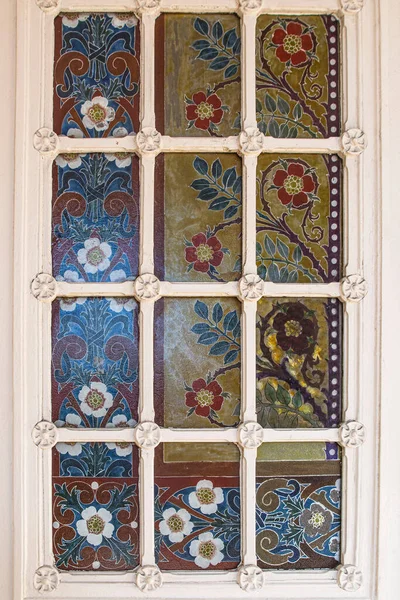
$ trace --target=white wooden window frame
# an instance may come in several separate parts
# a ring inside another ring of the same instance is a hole
[[[300,599],[373,598],[376,581],[377,502],[378,352],[379,277],[377,271],[377,250],[380,230],[378,136],[378,51],[377,6],[370,0],[333,0],[77,0],[18,0],[18,19],[15,252],[15,516],[15,599],[34,599],[50,593],[57,600],[92,598],[209,598],[271,598]],[[140,386],[139,425],[134,429],[57,429],[51,422],[51,300],[61,296],[134,296],[140,301]],[[163,429],[154,424],[153,391],[153,304],[160,296],[233,296],[242,300],[242,423],[238,429]],[[237,152],[243,157],[243,276],[239,283],[161,283],[153,276],[153,208],[155,155],[160,152]],[[344,384],[343,421],[339,429],[263,429],[256,423],[255,398],[256,301],[262,296],[337,297],[344,303]],[[51,165],[58,152],[110,152],[123,150],[140,155],[141,250],[139,276],[135,282],[74,284],[54,281],[51,274]],[[257,156],[262,152],[338,153],[344,159],[344,279],[338,284],[275,284],[257,279],[255,243]],[[127,441],[140,446],[140,567],[131,572],[58,572],[53,566],[52,537],[51,449],[57,441]],[[236,571],[180,571],[160,573],[154,562],[153,448],[160,442],[200,442],[232,442],[241,446],[242,564]],[[299,441],[336,441],[343,445],[341,566],[335,570],[260,571],[256,566],[255,539],[255,473],[257,446],[263,442],[294,442]],[[52,132],[54,19],[57,12],[119,12],[136,10],[141,19],[141,132],[124,138],[78,139],[59,137]],[[242,133],[226,138],[172,138],[155,132],[154,97],[154,24],[159,12],[236,12],[241,16],[242,42]],[[342,24],[342,137],[323,139],[277,139],[263,136],[257,129],[255,106],[255,24],[259,13],[298,15],[332,13],[338,15]]]

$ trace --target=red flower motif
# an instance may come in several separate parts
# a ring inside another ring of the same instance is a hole
[[[296,22],[290,22],[287,26],[286,31],[280,27],[273,32],[272,42],[278,46],[276,50],[276,55],[279,60],[284,63],[290,61],[293,66],[298,66],[306,62],[307,58],[306,51],[312,50],[313,46],[313,42],[310,34],[302,34],[303,28],[301,24]]]
[[[210,265],[216,267],[221,264],[223,257],[223,253],[221,250],[221,244],[216,236],[213,236],[207,239],[206,235],[203,233],[199,233],[192,237],[192,246],[185,247],[185,257],[187,262],[194,263],[194,270],[206,273],[209,269]]]
[[[287,171],[282,169],[277,170],[273,179],[273,184],[279,187],[278,193],[278,197],[282,204],[286,205],[292,203],[293,207],[297,208],[307,204],[308,200],[307,193],[313,192],[315,188],[315,183],[313,179],[310,175],[304,175],[305,168],[300,163],[291,163],[288,167]]]
[[[203,130],[207,130],[210,126],[210,122],[216,124],[221,122],[223,115],[223,110],[221,107],[222,103],[220,98],[214,93],[208,96],[203,92],[194,93],[191,100],[195,103],[186,105],[186,116],[189,121],[193,121],[196,128]]]
[[[215,381],[213,381],[207,385],[206,381],[201,378],[194,381],[192,385],[192,391],[186,393],[185,398],[186,405],[190,407],[196,407],[194,412],[199,416],[208,417],[211,410],[218,411],[221,409],[224,399],[221,394],[222,390],[221,386]]]

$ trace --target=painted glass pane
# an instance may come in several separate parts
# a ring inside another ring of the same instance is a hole
[[[339,48],[339,21],[335,15],[315,15],[295,17],[272,15],[261,15],[257,20],[256,43],[256,78],[257,100],[256,105],[258,126],[261,131],[267,135],[284,138],[326,138],[340,135]]]
[[[52,413],[53,421],[60,421],[69,427],[133,427],[137,420],[138,394],[138,305],[133,298],[80,298],[60,298],[53,303],[52,333]]]
[[[202,300],[175,298],[166,298],[156,302],[155,313],[155,373],[154,382],[156,419],[159,424],[168,427],[232,427],[238,424],[240,416],[240,302],[236,299],[206,299]]]
[[[209,14],[199,17],[189,14],[163,14],[156,20],[156,53],[156,129],[162,133],[174,136],[221,136],[236,135],[240,129],[240,101],[241,96],[240,77],[240,20],[238,16],[225,14]]]
[[[341,248],[341,183],[342,161],[338,156],[313,154],[295,155],[286,155],[264,154],[258,158],[257,189],[257,256],[258,274],[265,280],[276,282],[304,282],[309,283],[338,281],[341,276],[342,253]]]
[[[342,330],[342,307],[339,299],[303,298],[264,298],[258,302],[257,325],[257,407],[258,423],[267,428],[324,427],[338,427],[341,415],[341,394],[342,378],[341,374]]]
[[[53,273],[57,279],[75,282],[82,281],[105,281],[114,282],[134,279],[138,273],[139,239],[139,161],[136,155],[123,153],[106,154],[94,153],[85,155],[75,154],[60,154],[56,159],[53,168],[52,249]]]
[[[241,274],[241,261],[242,185],[242,160],[235,154],[222,154],[218,156],[210,154],[166,154],[157,156],[156,167],[155,192],[156,201],[155,214],[155,253],[156,275],[161,279],[172,281],[228,281],[240,279]]]
[[[112,135],[119,136],[138,131],[139,125],[139,29],[137,19],[133,13],[104,13],[88,14],[66,13],[55,17],[54,114],[54,124],[53,128],[56,133],[75,137],[107,137]]]
[[[56,567],[60,570],[129,570],[137,566],[139,559],[139,539],[138,474],[138,450],[130,444],[98,444],[58,443],[53,451],[53,548]]]
[[[156,448],[155,457],[155,538],[156,560],[159,567],[164,570],[198,569],[221,570],[236,568],[240,562],[240,498],[239,475],[239,451],[234,444],[183,444],[163,444]]]
[[[340,451],[338,445],[319,443],[262,444],[258,450],[256,477],[256,548],[259,566],[264,569],[290,569],[335,568],[340,561],[341,473]]]

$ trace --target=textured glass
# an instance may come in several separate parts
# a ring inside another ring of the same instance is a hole
[[[53,128],[56,133],[76,137],[98,137],[119,136],[138,131],[139,125],[139,29],[137,19],[133,13],[89,14],[66,13],[55,17],[54,100],[54,123]]]
[[[157,302],[155,308],[155,375],[154,379],[156,420],[161,425],[168,427],[231,427],[238,425],[240,413],[240,302],[236,299],[207,299],[201,300],[176,298],[165,298]]]
[[[340,540],[341,468],[339,447],[334,444],[312,443],[277,443],[275,444],[262,444],[258,450],[256,478],[256,548],[259,566],[264,569],[300,569],[335,568],[340,561]]]
[[[155,257],[156,275],[161,279],[172,281],[229,281],[239,279],[241,274],[241,251],[242,241],[241,234],[242,212],[242,161],[236,154],[222,154],[218,156],[210,154],[166,154],[157,156],[155,188]]]
[[[340,135],[339,48],[339,21],[335,15],[318,15],[294,17],[271,15],[262,15],[257,19],[256,42],[256,78],[257,100],[256,104],[258,127],[266,135],[283,138],[326,138]]]
[[[258,274],[265,280],[284,283],[288,282],[313,283],[338,281],[341,276],[342,253],[341,248],[341,223],[342,161],[337,155],[320,155],[316,154],[292,155],[263,154],[258,158],[257,187],[257,256]]]
[[[258,422],[265,428],[336,427],[340,424],[341,410],[341,400],[342,308],[339,299],[301,298],[264,298],[258,302],[257,323],[257,414]]]
[[[236,15],[220,14],[210,14],[198,16],[187,14],[163,14],[156,20],[156,51],[156,129],[162,133],[174,136],[221,136],[236,135],[240,129],[240,100],[241,96],[240,77],[240,20]]]
[[[155,453],[155,539],[156,561],[161,570],[223,570],[236,568],[240,562],[240,500],[239,477],[239,450],[232,444],[164,444],[157,447]]]

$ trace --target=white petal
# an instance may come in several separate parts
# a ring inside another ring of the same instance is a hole
[[[102,262],[99,263],[97,267],[99,271],[103,272],[104,271],[110,266],[110,262],[108,258],[104,258]]]
[[[85,402],[84,401],[81,405],[81,409],[84,414],[89,416],[93,414],[92,408]]]
[[[169,535],[171,531],[166,521],[164,520],[159,523],[159,530],[162,535]]]
[[[221,552],[217,551],[215,554],[211,559],[211,565],[215,566],[216,565],[220,563],[223,560],[224,556]]]
[[[107,126],[107,121],[101,121],[103,122],[96,123],[94,126],[97,131],[103,131],[107,129],[108,125]]]
[[[127,422],[128,427],[132,428],[136,426],[137,422],[135,419],[129,419]]]
[[[191,492],[189,495],[189,503],[191,507],[197,509],[201,506],[199,501],[195,492]]]
[[[183,518],[182,519],[185,523],[189,521],[190,521],[191,516],[189,512],[185,509],[179,509],[177,513],[179,517]]]
[[[116,448],[116,443],[114,442],[106,442],[106,446],[111,450],[115,450]],[[107,427],[111,426],[111,424],[109,423],[107,423],[106,426]]]
[[[211,532],[207,532],[199,535],[199,540],[202,542],[208,541],[212,541],[213,540],[213,536]]]
[[[66,443],[62,442],[60,442],[56,444],[56,450],[61,454],[68,454],[69,452],[69,447]]]
[[[217,510],[217,504],[213,503],[211,504],[202,504],[200,508],[201,512],[204,514],[209,515],[216,512]]]
[[[87,535],[87,539],[88,543],[94,546],[97,546],[101,544],[103,536],[101,535],[103,534],[94,534],[90,533]]]
[[[132,450],[132,446],[130,445],[126,447],[122,447],[118,445],[117,444],[115,449],[118,456],[127,456],[131,454]]]
[[[210,565],[210,561],[199,555],[200,556],[196,556],[195,561],[194,561],[196,565],[204,569],[209,567]]]
[[[90,238],[86,240],[85,239],[84,246],[86,250],[88,250],[92,249],[95,247],[101,246],[100,240],[97,238]]]
[[[112,407],[113,401],[113,397],[110,393],[106,393],[105,395],[104,393],[105,401],[103,407],[104,408],[110,408],[111,405]]]
[[[79,297],[78,299],[77,297],[75,304],[80,305],[84,304],[86,300],[84,297]]]
[[[76,528],[79,535],[83,536],[87,536],[88,534],[88,532],[86,520],[78,520],[76,524]]]
[[[63,168],[68,164],[64,157],[62,155],[58,155],[55,161],[57,165]]]
[[[111,521],[112,519],[112,515],[108,510],[104,508],[100,508],[97,513],[101,519],[107,523]]]
[[[123,308],[124,308],[122,304],[118,303],[114,298],[110,300],[109,306],[112,311],[118,313],[122,312]]]
[[[129,300],[129,301],[123,304],[122,305],[123,309],[128,312],[129,312],[133,311],[135,307],[135,303],[134,300]]]
[[[109,244],[105,242],[101,242],[103,243],[100,243],[100,248],[103,252],[108,259],[111,256],[112,252],[112,250]]]
[[[190,555],[194,557],[195,557],[198,555],[200,542],[198,541],[200,540],[193,540],[190,544],[189,551]]]
[[[184,535],[182,532],[174,532],[169,535],[169,540],[174,543],[183,541]]]
[[[122,168],[129,166],[131,163],[131,157],[129,156],[122,159],[118,158],[117,157],[116,163],[117,167]]]
[[[84,268],[85,272],[89,274],[93,274],[97,273],[97,269],[98,270],[96,266],[89,264],[91,263],[86,263],[84,266]]]
[[[124,127],[118,127],[114,129],[113,134],[114,137],[123,137],[129,134],[126,128]]]
[[[126,279],[126,275],[125,271],[121,269],[116,269],[118,270],[114,270],[110,275],[110,281],[114,282],[118,282],[122,281]]]
[[[92,382],[90,385],[92,390],[96,390],[104,394],[107,392],[107,387],[104,383],[95,381],[97,382]]]
[[[172,516],[176,514],[176,510],[172,507],[167,509],[163,512],[163,517],[164,519],[168,519]]]
[[[93,102],[88,100],[84,102],[81,108],[81,113],[84,115],[86,115],[89,109],[93,106]]]
[[[93,416],[97,418],[100,417],[105,416],[107,409],[104,405],[104,407],[97,409],[93,411],[92,412]]]
[[[221,550],[224,548],[224,543],[220,538],[216,538],[213,540],[215,545],[216,549],[220,551]]]
[[[54,423],[55,426],[59,428],[64,426],[65,425],[65,421],[60,420],[56,420]]]
[[[104,528],[103,532],[101,533],[107,538],[113,537],[112,536],[114,531],[114,525],[111,523],[107,523]]]
[[[214,488],[215,498],[215,503],[219,504],[220,503],[224,501],[224,497],[223,492],[221,488]]]
[[[65,281],[74,282],[82,281],[84,280],[80,278],[78,273],[76,271],[70,270],[66,270],[64,274],[64,277]]]
[[[197,483],[196,488],[197,490],[203,488],[207,488],[211,489],[213,488],[213,484],[211,481],[207,480],[202,480]]]
[[[105,108],[106,107],[108,106],[108,99],[104,98],[106,97],[99,96],[97,96],[92,99],[93,105],[99,105]]]
[[[80,167],[82,163],[82,161],[79,155],[77,155],[77,157],[68,163],[70,168],[73,169]]]
[[[67,453],[71,456],[78,456],[81,454],[82,450],[82,445],[79,443],[76,443],[67,445]]]
[[[61,309],[65,312],[72,312],[75,310],[76,306],[76,302],[70,303],[65,303],[61,298],[60,301],[60,305]]]
[[[77,415],[73,413],[68,413],[66,416],[66,423],[71,425],[80,426],[81,424],[81,418]]]
[[[89,392],[90,392],[90,389],[87,385],[83,386],[78,395],[78,397],[79,401],[83,402],[86,398]]]
[[[122,424],[126,424],[127,423],[127,419],[125,415],[121,414],[114,416],[112,420],[112,424],[115,426]]]
[[[115,112],[113,108],[111,107],[107,107],[106,112],[106,118],[108,121],[112,121],[115,117]]]
[[[106,157],[108,161],[115,161],[116,157],[116,155],[111,153],[111,154],[106,153],[105,156]]]
[[[85,248],[82,248],[78,251],[77,256],[78,262],[81,264],[85,264],[87,260],[87,252]]]
[[[84,136],[83,132],[81,129],[77,128],[69,128],[67,132],[67,136],[69,137],[78,138],[83,138]]]
[[[185,535],[187,535],[191,533],[193,529],[194,525],[192,522],[186,522],[184,525],[183,530],[182,530]]]
[[[94,506],[90,506],[83,510],[81,514],[82,518],[86,520],[93,516],[97,514],[97,511],[95,507]]]

